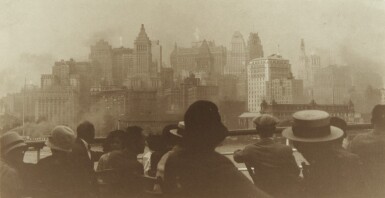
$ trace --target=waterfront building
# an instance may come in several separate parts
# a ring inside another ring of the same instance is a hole
[[[247,68],[248,90],[248,112],[260,112],[260,105],[263,100],[271,101],[275,100],[286,104],[301,102],[302,98],[302,84],[301,80],[294,79],[291,73],[291,66],[288,60],[284,59],[279,55],[274,54],[266,58],[258,58],[251,60]]]

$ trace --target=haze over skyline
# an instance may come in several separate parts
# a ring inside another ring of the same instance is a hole
[[[234,31],[240,31],[246,41],[250,32],[258,32],[262,42],[266,56],[279,52],[285,58],[290,60],[293,67],[299,54],[300,39],[304,37],[308,53],[319,53],[322,57],[323,65],[327,65],[330,52],[334,64],[367,66],[371,69],[378,69],[384,76],[385,55],[385,0],[364,1],[360,0],[340,0],[336,1],[304,0],[281,1],[277,0],[244,0],[238,1],[234,0],[222,1],[216,0],[208,1],[200,0],[196,1],[178,0],[152,1],[148,0],[140,1],[127,1],[119,0],[111,2],[105,0],[59,1],[38,0],[34,1],[7,1],[1,0],[0,7],[0,94],[4,95],[9,92],[18,92],[24,83],[24,76],[34,84],[39,85],[40,74],[49,73],[55,61],[72,58],[79,61],[87,61],[88,57],[90,46],[100,39],[106,40],[114,47],[120,47],[120,37],[124,47],[133,47],[133,43],[140,29],[140,24],[144,24],[147,32],[151,40],[159,40],[164,49],[163,58],[168,66],[169,56],[175,42],[182,47],[190,47],[192,42],[198,39],[214,40],[216,44],[228,47]]]

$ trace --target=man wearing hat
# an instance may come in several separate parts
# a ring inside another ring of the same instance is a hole
[[[250,176],[252,176],[256,186],[267,192],[275,197],[296,197],[296,184],[299,178],[299,169],[296,163],[291,147],[274,141],[273,136],[275,132],[278,119],[268,114],[264,114],[255,118],[253,121],[256,126],[256,129],[259,134],[260,138],[256,143],[248,145],[242,150],[238,150],[234,152],[234,160],[239,163],[244,163],[249,166],[254,168],[255,174]]]
[[[365,179],[371,192],[373,193],[372,197],[384,197],[385,193],[385,187],[384,189],[385,179],[385,115],[385,105],[376,105],[372,111],[372,116],[371,121],[374,129],[370,132],[357,135],[350,144],[349,149],[354,153],[358,154],[361,158],[364,164],[366,175]]]
[[[253,185],[242,173],[237,170],[235,166],[229,159],[215,151],[215,148],[224,140],[228,133],[227,129],[222,123],[218,108],[213,102],[201,100],[190,105],[184,116],[185,127],[180,146],[181,148],[171,154],[168,158],[165,167],[163,189],[166,197],[217,198],[227,198],[240,197],[244,198],[253,197],[270,197]]]
[[[39,191],[38,194],[39,197],[77,197],[78,193],[79,193],[75,184],[73,183],[78,179],[74,171],[75,169],[73,162],[69,156],[76,138],[72,129],[66,126],[56,126],[51,132],[51,134],[46,143],[47,146],[51,149],[52,155],[42,159],[38,162],[37,167],[37,183]]]
[[[293,113],[293,125],[283,131],[282,135],[293,142],[293,144],[309,163],[309,165],[303,165],[303,174],[304,178],[303,183],[305,197],[326,197],[330,198],[351,197],[366,197],[365,186],[361,176],[362,165],[359,159],[351,155],[347,155],[339,150],[335,148],[335,141],[343,136],[343,131],[336,127],[330,125],[330,117],[327,112],[316,110],[305,110]]]
[[[24,152],[27,146],[24,141],[22,137],[15,132],[11,131],[7,132],[0,137],[1,147],[0,175],[0,181],[1,179],[0,187],[1,197],[7,197],[14,198],[21,197],[22,195],[23,186],[22,181],[19,170],[23,163]]]

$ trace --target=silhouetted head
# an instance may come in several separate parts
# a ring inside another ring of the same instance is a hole
[[[104,152],[108,152],[116,150],[120,150],[123,149],[124,135],[125,132],[122,130],[114,130],[116,131],[111,131],[108,135],[103,144],[103,150]]]
[[[151,151],[163,151],[167,148],[165,140],[163,136],[158,134],[151,134],[146,137],[146,141],[147,145]]]
[[[91,122],[87,121],[83,121],[85,122],[80,123],[77,128],[77,137],[82,139],[88,143],[92,143],[94,141],[95,135],[95,130],[94,126]]]
[[[256,117],[253,121],[253,122],[256,126],[256,129],[258,133],[261,138],[265,138],[272,137],[275,132],[276,128],[276,124],[277,125],[279,120],[275,117],[267,114],[263,114],[263,115]]]
[[[6,161],[12,165],[16,166],[21,164],[23,163],[24,153],[27,148],[27,145],[22,137],[17,133],[13,131],[11,131],[4,133],[0,138],[1,154],[0,156]]]
[[[170,131],[173,130],[179,130],[178,125],[176,124],[170,124],[172,125],[168,125],[162,129],[162,135],[166,145],[168,148],[169,149],[173,148],[174,146],[181,143],[181,137],[178,136],[171,133]]]
[[[185,129],[185,133],[183,134],[182,141],[184,147],[194,150],[213,150],[220,143],[224,140],[227,135],[228,131],[226,127],[221,123],[221,118],[217,106],[213,102],[201,100],[194,103],[190,105],[184,116]]]
[[[144,152],[145,144],[145,139],[143,133],[142,134],[143,129],[137,126],[130,126],[132,127],[128,127],[126,132],[125,132],[123,145],[124,148],[133,152],[136,154],[139,154]]]
[[[372,112],[372,116],[371,121],[375,128],[385,129],[385,105],[377,105],[373,108]]]
[[[340,138],[336,140],[337,144],[342,145],[344,138],[348,137],[347,136],[346,132],[347,128],[347,124],[345,120],[341,118],[337,117],[331,117],[330,120],[330,125],[333,126],[334,126],[342,130],[343,132],[343,136]]]

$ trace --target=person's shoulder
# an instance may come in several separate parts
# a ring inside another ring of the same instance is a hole
[[[353,162],[356,163],[360,163],[361,161],[359,156],[358,155],[348,151],[343,148],[338,148],[340,149],[336,149],[337,157],[346,161],[349,161],[349,163]]]

